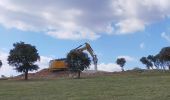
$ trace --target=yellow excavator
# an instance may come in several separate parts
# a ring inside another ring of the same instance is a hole
[[[51,71],[66,70],[68,69],[67,65],[66,58],[62,59],[55,59],[50,61],[49,66],[49,70]],[[71,50],[71,51],[75,50],[73,51],[82,51],[82,52],[86,50],[88,52],[90,52],[88,53],[92,56],[94,65],[94,70],[97,71],[97,63],[98,61],[97,56],[94,52],[89,43],[84,43],[84,44],[79,46],[76,48]]]

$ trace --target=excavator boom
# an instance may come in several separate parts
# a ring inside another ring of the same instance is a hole
[[[97,63],[98,61],[97,56],[94,52],[89,43],[85,43],[84,46],[85,44],[84,48],[83,45],[81,45],[74,49],[72,50],[82,51],[87,50],[89,52],[93,59],[93,61],[95,68],[94,68],[96,72],[97,70]]]

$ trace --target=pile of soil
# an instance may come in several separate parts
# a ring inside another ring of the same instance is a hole
[[[69,71],[58,71],[52,72],[47,69],[43,69],[39,71],[34,73],[29,73],[28,75],[29,79],[52,79],[57,78],[61,78],[65,77],[63,78],[76,77],[77,75],[77,73],[72,73]],[[86,70],[88,71],[84,71],[81,73],[81,77],[91,77],[102,76],[111,75],[114,73],[110,72],[106,72],[100,71],[94,72],[96,71],[92,71]],[[24,74],[20,74],[22,75],[19,75],[13,78],[14,79],[22,79],[24,78]]]

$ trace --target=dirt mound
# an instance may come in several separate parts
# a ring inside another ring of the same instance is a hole
[[[76,77],[77,75],[77,73],[72,73],[69,71],[58,71],[52,72],[47,69],[43,69],[35,73],[29,73],[28,75],[29,79],[49,79],[60,78],[64,77],[65,78],[72,77]],[[113,73],[108,72],[96,71],[98,72],[92,71],[91,71],[87,70],[89,71],[84,71],[81,73],[81,77],[90,77],[101,76],[105,75],[104,76],[108,75],[112,75]],[[13,79],[22,79],[24,78],[24,74],[22,74],[17,76]]]
[[[52,73],[47,69],[43,69],[39,71],[35,73],[34,72],[34,76],[40,76],[42,77],[45,76],[43,77],[48,76]]]
[[[34,73],[29,73],[28,76],[29,79],[43,79],[41,78],[46,79],[56,78],[63,77],[68,77],[69,75],[69,71],[60,71],[52,72],[47,69],[43,69],[39,71]],[[17,80],[22,79],[24,78],[24,74],[20,74],[22,75],[19,75],[15,77],[11,78],[14,79],[19,79]]]
[[[68,71],[58,71],[52,72],[47,69],[43,69],[35,73],[29,74],[29,77],[32,78],[53,78],[64,77],[68,77],[70,72]]]

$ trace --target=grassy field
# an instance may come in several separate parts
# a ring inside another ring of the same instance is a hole
[[[122,74],[116,74],[109,76],[101,76],[88,78],[76,79],[67,79],[63,78],[61,79],[45,80],[41,79],[25,81],[21,80],[17,81],[18,80],[0,80],[0,100],[170,100],[170,73],[143,73],[137,74],[133,73],[129,74],[124,73]]]

